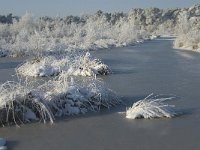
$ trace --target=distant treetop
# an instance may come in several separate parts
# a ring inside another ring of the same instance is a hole
[[[0,23],[11,24],[13,23],[13,19],[19,20],[19,17],[11,15],[13,14],[11,13],[6,16],[4,15],[0,15]]]

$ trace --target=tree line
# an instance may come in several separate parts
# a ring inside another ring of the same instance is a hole
[[[7,24],[12,24],[14,19],[17,20],[19,20],[19,17],[17,16],[13,16],[13,14],[11,13],[7,15],[0,15],[0,23]]]

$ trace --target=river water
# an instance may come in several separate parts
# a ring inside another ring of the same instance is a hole
[[[112,69],[113,74],[108,76],[102,77],[106,84],[118,94],[126,104],[103,112],[84,115],[77,117],[71,117],[63,118],[52,125],[35,123],[23,125],[20,128],[16,127],[8,127],[0,128],[0,136],[6,138],[10,149],[23,150],[28,150],[45,149],[52,150],[56,149],[83,150],[168,150],[200,150],[200,86],[200,54],[191,51],[177,50],[172,48],[173,39],[162,38],[151,41],[146,41],[145,43],[134,46],[95,51],[91,53],[101,59]],[[168,95],[172,95],[177,97],[175,100],[170,102],[170,104],[175,104],[178,110],[182,112],[181,116],[172,119],[132,120],[127,120],[123,114],[117,113],[124,110],[134,102],[152,93]],[[1,62],[0,69],[1,79],[5,72],[1,69],[6,69]],[[14,69],[11,66],[10,70]]]

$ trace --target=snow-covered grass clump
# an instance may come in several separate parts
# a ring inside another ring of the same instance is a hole
[[[90,76],[103,75],[107,75],[111,73],[111,72],[108,66],[100,61],[99,59],[91,57],[89,52],[88,52],[85,54],[74,58],[74,61],[72,61],[72,65],[70,67],[68,71],[67,69],[68,74],[74,75],[77,76]]]
[[[61,73],[57,79],[50,80],[41,85],[35,87],[25,84],[13,82],[7,82],[1,85],[0,86],[0,124],[5,125],[11,123],[19,124],[20,123],[24,123],[32,121],[45,121],[50,120],[50,122],[53,122],[55,117],[59,117],[68,115],[72,115],[83,114],[89,111],[100,111],[102,107],[109,108],[119,103],[119,99],[117,97],[114,92],[104,86],[104,84],[96,79],[90,78],[74,81],[73,78],[69,78],[66,73]]]
[[[55,111],[52,113],[57,116],[84,113],[88,111],[99,111],[102,107],[109,108],[119,103],[119,100],[116,95],[113,91],[105,87],[104,83],[98,80],[93,78],[89,78],[81,79],[80,80],[76,79],[76,82],[73,78],[69,78],[67,73],[61,73],[57,79],[58,80],[47,82],[46,84],[42,85],[41,89],[45,89],[46,93],[45,96],[51,103],[51,101],[55,103],[57,105],[51,105],[51,109]]]
[[[6,140],[2,138],[0,138],[0,150],[7,150],[7,146],[5,146],[6,144]]]
[[[42,118],[40,119],[45,120],[49,119],[53,121],[52,115],[48,107],[41,97],[37,94],[37,90],[33,89],[32,88],[32,87],[15,82],[6,82],[0,86],[0,114],[0,124],[5,125],[3,124],[8,124],[11,122],[13,122],[17,124],[17,122],[26,122],[33,119],[33,120],[37,120],[37,118]]]
[[[175,110],[174,111],[174,106],[172,105],[165,104],[164,101],[173,99],[173,97],[165,98],[158,98],[157,96],[153,96],[152,94],[150,95],[144,99],[142,100],[137,101],[139,102],[134,103],[132,107],[128,108],[126,112],[126,118],[131,119],[136,119],[145,118],[149,119],[154,118],[161,118],[165,117],[170,118],[175,117],[177,114]]]
[[[17,68],[17,73],[22,75],[25,76],[31,76],[35,77],[40,76],[40,77],[47,76],[55,76],[64,71],[69,73],[67,74],[71,75],[78,76],[89,76],[102,75],[106,75],[110,73],[108,66],[104,64],[98,59],[91,57],[89,52],[85,53],[75,53],[75,52],[68,55],[64,56],[66,57],[54,56],[45,56],[39,59],[33,60],[28,60],[28,61]]]

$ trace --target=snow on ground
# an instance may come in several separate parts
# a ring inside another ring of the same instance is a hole
[[[173,99],[173,97],[165,98],[158,98],[158,96],[153,96],[152,94],[150,95],[144,99],[142,100],[137,101],[139,102],[134,103],[132,107],[128,108],[126,112],[126,118],[131,119],[135,119],[146,118],[144,119],[161,118],[165,117],[170,118],[175,117],[177,114],[175,110],[173,105],[169,105],[164,103],[164,101]]]
[[[106,75],[110,73],[108,66],[104,64],[98,59],[91,57],[89,52],[85,53],[78,53],[74,52],[69,55],[64,56],[44,56],[43,58],[35,60],[29,60],[17,68],[17,73],[22,75],[25,76],[31,76],[35,77],[40,76],[40,77],[47,76],[55,76],[64,71],[69,73],[67,74],[71,75],[78,76],[89,76],[102,75]]]
[[[83,114],[89,111],[100,111],[102,107],[109,108],[119,103],[119,99],[113,91],[105,87],[105,85],[100,81],[94,78],[88,78],[77,80],[75,81],[72,77],[68,77],[68,74],[63,72],[55,79],[50,80],[41,85],[34,87],[30,85],[22,83],[11,82],[7,82],[1,85],[0,86],[0,124],[2,125],[12,123],[18,124],[22,122],[38,121],[42,121],[46,122],[48,120],[53,123],[54,119],[61,116],[72,115]]]

